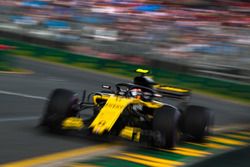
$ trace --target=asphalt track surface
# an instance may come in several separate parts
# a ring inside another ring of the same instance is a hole
[[[78,137],[65,137],[43,133],[36,128],[36,127],[43,110],[46,103],[46,98],[51,91],[56,88],[63,88],[70,89],[80,94],[83,89],[85,89],[89,92],[100,90],[102,84],[113,85],[118,82],[128,81],[128,80],[104,74],[100,74],[92,72],[43,63],[21,58],[17,58],[17,66],[33,71],[35,73],[31,75],[7,74],[0,74],[0,151],[0,164],[4,163],[52,153],[82,147],[98,144],[98,141],[93,141]],[[221,127],[229,127],[237,125],[245,125],[250,123],[250,107],[236,104],[215,98],[208,97],[201,95],[193,95],[193,103],[210,108],[215,113],[215,125]]]

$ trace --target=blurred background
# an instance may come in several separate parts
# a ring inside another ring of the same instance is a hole
[[[229,130],[250,128],[250,4],[250,0],[0,0],[0,135],[0,149],[0,164],[4,163],[83,147],[89,149],[90,144],[97,146],[98,142],[83,138],[82,134],[71,136],[51,135],[38,132],[37,126],[46,104],[49,93],[56,88],[65,88],[81,94],[84,88],[88,92],[101,90],[101,85],[113,85],[119,82],[129,82],[137,75],[134,71],[138,68],[149,69],[155,80],[162,84],[190,89],[193,93],[191,103],[196,105],[205,107],[215,114],[215,128],[217,128],[218,136],[215,132],[215,139],[205,143],[200,146],[187,143],[180,144],[180,154],[160,151],[145,148],[140,146],[133,159],[148,162],[146,165],[162,166],[178,165],[172,162],[179,161],[190,165],[200,161],[192,155],[212,157],[214,153],[238,149],[248,144],[250,135],[249,131],[244,134],[239,132],[230,134],[223,133]],[[249,147],[241,152],[235,152],[229,155],[223,154],[221,159],[208,161],[217,164],[213,166],[249,166]],[[116,166],[134,166],[130,163],[124,165],[121,160],[111,158],[111,153],[105,152],[109,156],[94,162],[93,165],[106,164]],[[48,157],[43,161],[43,157],[36,159],[23,161],[15,166],[23,166],[40,160],[47,163]],[[60,154],[52,154],[52,158],[61,155],[72,154],[69,152]],[[171,104],[172,100],[166,99],[166,102]],[[95,146],[96,154],[101,155]],[[68,160],[57,159],[62,163]],[[196,166],[207,166],[201,163]],[[77,68],[66,68],[72,66]],[[113,150],[107,147],[108,151]]]
[[[250,78],[250,58],[249,54],[250,48],[250,2],[247,0],[87,0],[0,0],[0,35],[6,39],[13,39],[69,51],[72,53],[83,54],[92,57],[115,61],[149,66],[155,68],[177,72],[186,73],[218,79],[228,80],[242,84],[249,84]],[[2,44],[8,44],[12,46],[16,44],[2,40]],[[27,48],[21,54],[31,54]]]

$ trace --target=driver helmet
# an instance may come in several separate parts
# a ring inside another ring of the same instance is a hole
[[[142,95],[142,90],[138,88],[133,88],[135,89],[131,89],[130,92],[131,96],[137,98],[137,99],[141,99]]]

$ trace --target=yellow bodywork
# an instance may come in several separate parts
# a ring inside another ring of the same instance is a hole
[[[149,107],[150,108],[160,108],[163,104],[160,102],[155,101],[149,102],[145,102],[139,99],[133,98],[129,98],[121,96],[113,95],[109,95],[108,97],[97,95],[95,96],[97,97],[93,97],[95,103],[98,98],[100,98],[102,100],[106,100],[107,97],[107,99],[106,103],[100,111],[96,118],[94,120],[89,127],[90,128],[92,128],[92,132],[96,134],[102,134],[106,131],[109,132],[115,123],[126,107],[130,104],[138,104]]]
[[[98,134],[102,134],[106,129],[106,131],[110,131],[113,126],[120,115],[127,106],[129,104],[134,100],[130,98],[119,97],[121,96],[117,96],[111,95],[113,96],[110,96],[106,103],[90,126],[90,128],[93,128],[92,132]]]
[[[62,123],[62,129],[77,129],[79,130],[83,128],[84,127],[84,123],[82,119],[83,118],[73,117],[69,117],[65,119]]]
[[[124,129],[122,129],[119,135],[120,137],[124,138],[138,142],[140,141],[141,129],[139,128],[126,126]]]
[[[149,70],[139,69],[137,69],[136,72],[145,74],[149,73]]]
[[[180,88],[173,87],[167,86],[158,85],[154,85],[154,88],[165,90],[170,91],[181,93],[185,93],[189,92],[189,90]]]

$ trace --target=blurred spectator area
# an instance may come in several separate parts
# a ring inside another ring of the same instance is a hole
[[[173,62],[192,66],[194,70],[209,75],[215,74],[222,75],[245,75],[242,77],[250,77],[248,72],[241,72],[250,70],[250,58],[249,54],[250,48],[250,2],[241,0],[179,0],[175,1],[171,0],[87,0],[89,1],[78,0],[0,0],[0,30],[10,32],[17,33],[48,40],[64,42],[71,51],[112,59],[125,59],[121,57],[132,57],[131,61],[154,60]]]

